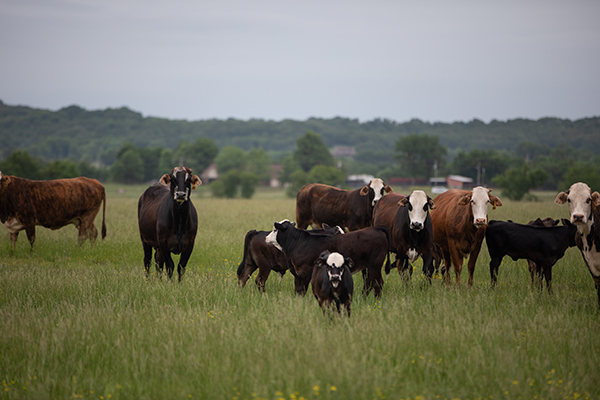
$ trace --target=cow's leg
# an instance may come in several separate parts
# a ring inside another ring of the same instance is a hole
[[[377,298],[381,297],[382,290],[383,284],[383,279],[380,268],[373,268],[369,270],[367,275],[368,279],[365,283],[365,289],[367,289],[362,292],[368,295],[372,289],[374,292],[374,296]]]
[[[600,310],[600,277],[598,277],[594,275],[592,275],[593,279],[594,279],[595,285],[597,291],[598,299],[598,306]]]
[[[164,264],[165,262],[161,252],[160,249],[156,249],[155,252],[154,259],[155,257],[155,268],[157,273],[160,278],[162,278],[162,273],[164,268]]]
[[[178,281],[181,282],[182,278],[185,273],[185,271],[188,261],[191,256],[193,250],[193,246],[192,246],[188,249],[187,249],[183,252],[181,254],[178,265]]]
[[[459,251],[455,248],[450,248],[450,258],[451,260],[446,271],[448,275],[447,274],[448,284],[450,277],[450,270],[449,266],[452,265],[454,268],[455,277],[456,285],[461,286],[461,275],[464,258],[457,252]]]
[[[143,261],[146,274],[147,278],[149,275],[149,270],[152,259],[152,246],[144,242],[142,242],[143,250],[144,254]]]
[[[447,250],[443,250],[442,255],[443,263],[441,267],[441,271],[444,284],[447,286],[451,285],[450,284],[451,277],[450,276],[450,270],[452,265],[451,263],[451,259],[450,252]]]
[[[266,283],[272,268],[269,266],[270,267],[260,268],[257,276],[255,280],[255,282],[259,290],[259,291],[264,292]]]
[[[429,283],[431,283],[434,271],[435,270],[434,265],[434,256],[432,252],[430,252],[422,256],[423,262],[423,273],[427,279]]]
[[[480,229],[475,236],[475,241],[474,246],[469,256],[468,265],[469,278],[468,279],[468,285],[469,287],[473,286],[473,282],[474,272],[476,264],[482,245],[485,233],[485,229]]]
[[[34,251],[33,250],[33,246],[35,241],[35,225],[34,225],[30,227],[26,227],[25,229],[27,237],[30,243],[30,252]]]
[[[168,279],[171,280],[174,272],[175,266],[170,252],[168,249],[160,249],[162,256],[165,262],[165,267]]]
[[[499,266],[502,262],[503,256],[491,256],[490,265],[489,263],[490,269],[491,283],[492,287],[495,287],[497,283],[497,278],[498,274]]]
[[[552,294],[552,265],[544,265],[542,268],[547,287],[548,293]]]
[[[311,274],[312,272],[307,273],[296,274],[298,275],[295,277],[295,288],[296,294],[300,295],[304,295],[307,293],[308,287],[310,283],[311,278]]]
[[[243,260],[244,264],[242,268],[241,274],[238,275],[238,287],[243,288],[247,282],[247,281],[254,272],[258,267],[254,263],[247,261],[249,260]]]
[[[15,248],[17,239],[18,237],[19,231],[15,231],[17,232],[10,232],[11,248],[11,254],[14,253]]]

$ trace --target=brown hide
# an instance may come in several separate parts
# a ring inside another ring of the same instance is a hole
[[[11,176],[2,176],[0,183],[0,219],[3,223],[17,220],[22,226],[20,230],[25,230],[32,249],[35,239],[35,226],[39,225],[54,230],[73,223],[79,230],[78,240],[81,245],[88,238],[95,240],[98,233],[94,221],[103,202],[102,230],[101,234],[103,240],[106,235],[105,216],[105,190],[102,184],[97,180],[84,177],[44,181],[37,181]],[[11,235],[11,249],[13,249],[18,235],[18,231]]]
[[[450,265],[454,267],[456,282],[459,286],[464,258],[469,257],[468,265],[469,275],[468,285],[472,285],[475,265],[485,234],[485,227],[477,229],[473,224],[473,214],[469,200],[464,202],[464,197],[469,195],[470,191],[452,189],[438,195],[434,199],[436,207],[430,213],[432,220],[434,241],[442,255],[444,261],[445,277],[445,283],[450,284]]]

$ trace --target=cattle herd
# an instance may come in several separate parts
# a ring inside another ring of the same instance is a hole
[[[552,267],[564,255],[567,248],[577,246],[594,280],[600,306],[600,195],[581,182],[573,184],[568,191],[559,193],[554,201],[559,205],[569,204],[570,220],[537,219],[527,224],[488,220],[488,208],[502,206],[501,199],[490,194],[491,190],[480,186],[469,190],[449,190],[432,199],[420,189],[406,195],[396,193],[380,179],[374,179],[362,188],[350,191],[316,183],[304,186],[297,195],[295,223],[288,220],[274,223],[272,231],[249,231],[245,236],[242,260],[237,271],[239,286],[243,287],[254,271],[259,270],[255,284],[263,291],[271,270],[283,275],[288,270],[294,276],[296,294],[306,294],[309,285],[324,312],[332,311],[349,315],[354,288],[352,274],[361,271],[364,278],[363,295],[381,296],[383,287],[382,267],[387,274],[395,267],[404,280],[409,280],[413,270],[409,265],[420,257],[423,261],[423,275],[431,282],[432,275],[440,269],[446,285],[450,284],[450,269],[454,270],[456,284],[460,286],[463,261],[468,257],[468,286],[472,285],[475,266],[484,238],[490,255],[491,284],[496,285],[499,266],[504,256],[528,260],[532,286],[542,287],[545,279],[547,290],[551,292]],[[20,231],[25,229],[32,251],[35,238],[35,225],[56,229],[72,223],[78,228],[80,245],[88,238],[94,241],[98,234],[94,221],[102,205],[102,239],[106,236],[105,214],[106,198],[104,187],[96,180],[83,177],[46,181],[34,181],[0,173],[0,219],[10,233],[12,253]],[[153,256],[156,270],[161,273],[165,265],[169,280],[175,271],[171,254],[180,254],[177,271],[181,280],[193,249],[198,225],[197,211],[190,199],[191,191],[201,184],[200,178],[187,167],[176,167],[144,192],[138,201],[138,222],[143,251],[144,269],[149,274]],[[390,252],[395,254],[394,262],[390,263]]]

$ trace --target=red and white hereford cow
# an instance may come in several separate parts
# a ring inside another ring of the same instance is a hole
[[[580,182],[572,185],[568,191],[559,193],[554,201],[560,205],[569,204],[570,221],[577,226],[577,230],[576,243],[582,254],[584,260],[594,280],[598,295],[598,304],[600,308],[600,207],[600,194],[597,192],[592,192],[589,186],[584,183]]]
[[[469,257],[468,266],[469,273],[468,286],[472,285],[475,266],[482,244],[488,222],[488,205],[492,205],[494,209],[498,206],[502,206],[501,200],[497,197],[489,194],[490,190],[479,185],[471,191],[452,189],[440,194],[434,198],[435,208],[430,211],[433,225],[433,239],[441,252],[445,265],[443,271],[446,285],[450,283],[450,266],[454,266],[457,285],[460,285],[460,279],[464,258]]]

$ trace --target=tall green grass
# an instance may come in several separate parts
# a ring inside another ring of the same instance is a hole
[[[53,232],[39,227],[33,253],[23,233],[12,256],[7,230],[0,230],[0,357],[1,399],[83,398],[88,399],[438,399],[555,399],[600,398],[600,317],[594,285],[577,249],[570,249],[554,268],[554,295],[532,290],[525,261],[514,262],[507,257],[500,267],[497,289],[489,289],[489,258],[485,244],[477,264],[474,288],[443,287],[439,276],[430,286],[423,281],[418,260],[411,282],[405,285],[395,270],[386,278],[382,298],[361,297],[362,279],[359,273],[354,278],[357,289],[351,318],[324,317],[312,294],[300,298],[293,294],[293,279],[289,273],[280,282],[276,274],[268,280],[265,294],[257,291],[252,280],[240,291],[235,271],[241,260],[244,234],[251,229],[270,230],[274,221],[294,217],[295,202],[279,191],[259,191],[253,200],[213,200],[204,187],[192,195],[199,214],[199,230],[194,251],[182,283],[171,282],[154,274],[145,280],[136,211],[137,199],[145,187],[126,187],[120,194],[116,185],[107,185],[107,239],[78,247],[75,228],[69,226]],[[538,216],[567,217],[567,210],[553,204],[553,194],[539,193],[541,203],[504,202],[504,206],[490,212],[490,218],[525,222]]]

